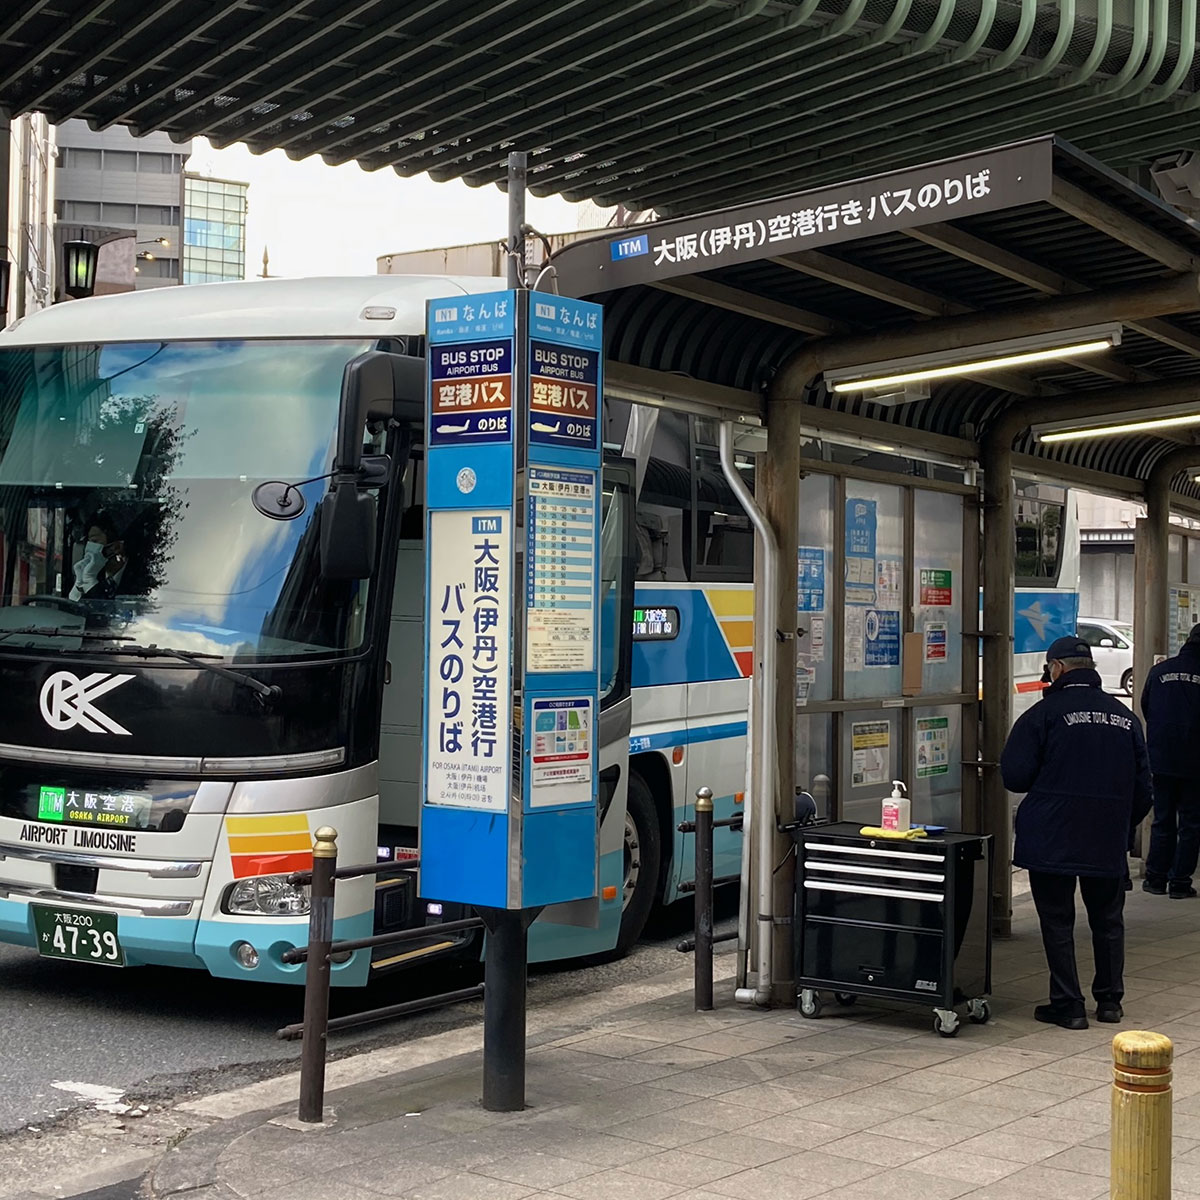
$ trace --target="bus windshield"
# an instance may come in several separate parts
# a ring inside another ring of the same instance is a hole
[[[344,652],[362,644],[367,582],[325,581],[319,571],[317,505],[327,486],[323,480],[299,488],[306,510],[293,521],[274,521],[258,513],[250,499],[255,486],[267,480],[298,482],[331,470],[343,367],[371,344],[362,340],[139,342],[0,349],[0,654],[32,646],[48,652],[96,648],[111,636],[114,649],[154,645],[248,661]]]

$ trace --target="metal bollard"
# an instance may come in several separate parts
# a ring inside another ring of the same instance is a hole
[[[712,792],[707,786],[697,789],[695,805],[695,879],[694,902],[695,921],[694,998],[696,1011],[708,1011],[713,1009],[713,822],[714,816]]]
[[[322,1123],[330,990],[330,950],[333,937],[334,907],[334,876],[337,852],[335,828],[324,826],[317,830],[314,843],[303,1025],[300,1089],[298,1117],[301,1122]]]
[[[1130,1031],[1115,1035],[1112,1045],[1114,1075],[1111,1112],[1110,1200],[1171,1200],[1172,1109],[1171,1083],[1173,1046],[1169,1038],[1152,1032]]]

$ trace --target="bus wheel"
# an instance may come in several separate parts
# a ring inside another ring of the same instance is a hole
[[[629,951],[642,933],[657,893],[661,862],[661,837],[656,809],[649,789],[639,774],[630,772],[623,842],[623,887],[620,931],[616,949],[621,956]]]

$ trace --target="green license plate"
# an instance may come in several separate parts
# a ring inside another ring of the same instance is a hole
[[[114,966],[125,966],[125,957],[118,938],[118,917],[112,913],[53,908],[39,905],[32,905],[38,951],[42,956]]]

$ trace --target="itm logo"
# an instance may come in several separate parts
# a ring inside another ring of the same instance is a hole
[[[94,700],[133,679],[133,674],[94,673],[82,679],[68,671],[59,671],[50,676],[43,685],[40,695],[40,710],[44,720],[52,729],[67,730],[80,726],[91,733],[107,733],[130,736],[130,731],[94,706]]]

